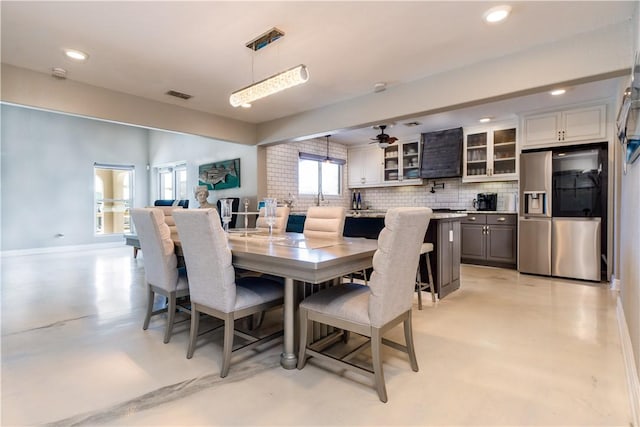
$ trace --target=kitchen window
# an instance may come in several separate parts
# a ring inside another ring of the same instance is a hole
[[[298,172],[298,193],[309,195],[340,196],[342,187],[342,167],[345,163],[345,160],[305,153],[299,153]]]

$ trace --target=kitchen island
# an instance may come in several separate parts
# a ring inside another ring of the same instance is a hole
[[[465,212],[434,212],[425,235],[424,242],[434,243],[434,251],[429,254],[432,273],[435,285],[435,290],[439,298],[443,298],[460,287],[461,235],[461,220],[467,216]],[[385,210],[363,210],[361,211],[348,211],[345,220],[344,237],[361,237],[375,239],[384,226],[384,220]],[[286,231],[303,232],[305,217],[304,213],[293,213],[289,217]],[[421,275],[424,281],[428,277],[425,260],[422,256],[420,261]]]

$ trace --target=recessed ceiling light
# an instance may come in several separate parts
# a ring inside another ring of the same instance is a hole
[[[479,121],[481,123],[487,123],[491,121],[491,117],[482,117],[484,118],[480,118]]]
[[[564,89],[556,89],[550,92],[550,94],[554,96],[557,96],[562,95],[566,93],[566,90]]]
[[[65,55],[69,58],[78,61],[84,61],[88,59],[88,54],[84,52],[74,49],[64,49]]]
[[[488,9],[483,15],[484,20],[488,23],[497,23],[502,21],[507,18],[511,11],[511,6],[505,5],[501,5]]]

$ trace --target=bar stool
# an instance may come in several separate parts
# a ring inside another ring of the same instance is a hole
[[[432,298],[432,302],[436,303],[436,298],[430,262],[429,253],[433,251],[434,248],[432,243],[423,243],[420,252],[420,256],[425,255],[425,259],[427,268],[428,276],[428,283],[423,283],[420,271],[420,263],[418,266],[416,277],[416,284],[415,288],[418,293],[418,306],[419,310],[422,310],[422,292],[428,286],[430,290]]]

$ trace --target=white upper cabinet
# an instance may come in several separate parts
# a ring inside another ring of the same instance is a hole
[[[420,185],[424,181],[419,177],[420,169],[420,144],[417,139],[410,142],[397,142],[383,149],[379,148],[378,144],[373,144],[355,147],[348,150],[348,188],[378,187],[411,185]]]
[[[421,184],[423,180],[419,178],[420,168],[420,144],[418,140],[409,142],[398,142],[383,149],[384,155],[384,169],[383,180],[386,185],[404,185]]]
[[[463,182],[502,181],[518,179],[518,168],[517,127],[515,123],[504,123],[478,127],[464,128],[463,178]]]
[[[348,150],[348,188],[356,188],[382,186],[383,181],[383,150],[379,148],[377,144],[371,144],[371,145],[356,147]]]
[[[522,130],[523,136],[522,149],[544,147],[562,144],[581,142],[599,142],[607,140],[606,111],[606,104],[597,104],[582,107],[544,113],[525,115],[522,120]]]

